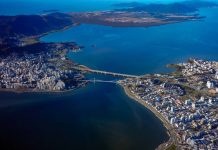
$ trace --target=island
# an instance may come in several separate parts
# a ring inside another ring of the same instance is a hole
[[[130,11],[124,10],[122,11],[110,11],[96,12],[76,13],[71,13],[73,20],[80,23],[91,24],[96,24],[109,26],[116,27],[148,27],[161,25],[175,23],[187,21],[191,21],[203,19],[205,17],[200,16],[197,14],[188,15],[186,14],[178,14],[170,13],[164,14],[166,13],[155,14],[144,11]]]
[[[95,24],[110,26],[115,27],[148,27],[161,25],[181,22],[188,21],[193,21],[200,20],[204,18],[197,13],[200,8],[211,7],[216,7],[218,6],[215,2],[197,1],[186,1],[182,2],[166,4],[147,4],[135,2],[125,3],[119,3],[112,6],[118,7],[117,9],[110,11],[89,12],[79,13],[71,13],[73,20],[80,23]]]
[[[23,92],[63,92],[83,87],[90,82],[105,82],[116,83],[123,87],[127,95],[153,112],[161,120],[168,131],[170,137],[169,141],[160,145],[157,149],[218,149],[218,75],[218,62],[195,59],[191,59],[184,63],[167,65],[176,69],[175,72],[163,74],[149,74],[140,76],[123,74],[91,69],[74,62],[67,57],[69,53],[78,51],[83,47],[73,42],[69,42],[45,43],[40,41],[39,38],[49,33],[67,29],[74,26],[82,24],[94,24],[105,25],[115,27],[148,27],[188,21],[195,21],[204,19],[205,18],[197,13],[198,9],[205,7],[213,7],[218,5],[214,3],[194,1],[192,2],[184,2],[169,4],[152,4],[130,3],[117,4],[117,9],[107,11],[87,12],[77,12],[61,13],[57,12],[49,14],[34,15],[0,16],[0,91]],[[116,82],[86,79],[85,73],[95,73],[122,77],[123,79]]]
[[[46,14],[32,15],[3,16],[0,16],[0,51],[3,52],[7,51],[16,47],[20,47],[40,42],[39,38],[45,35],[56,31],[65,30],[71,27],[82,24],[94,24],[105,25],[115,27],[148,27],[167,24],[176,23],[187,21],[195,21],[204,19],[205,17],[198,14],[197,12],[200,8],[209,7],[215,7],[218,5],[212,2],[196,1],[186,1],[184,2],[168,4],[154,4],[132,3],[116,4],[117,9],[105,11],[87,12],[71,12],[67,13],[55,12]]]

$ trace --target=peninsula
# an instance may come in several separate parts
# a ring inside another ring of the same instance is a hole
[[[218,98],[218,62],[191,59],[186,63],[168,65],[171,67],[176,67],[177,71],[167,74],[157,74],[140,76],[130,75],[90,69],[68,59],[68,54],[73,51],[77,51],[82,47],[73,42],[57,43],[42,43],[39,38],[49,33],[65,29],[83,23],[105,25],[115,27],[147,27],[187,21],[195,21],[205,18],[197,14],[198,8],[218,6],[214,3],[204,2],[199,3],[181,2],[183,3],[165,4],[158,5],[154,4],[147,5],[136,3],[122,4],[116,5],[123,8],[108,11],[88,12],[57,13],[24,16],[26,15],[12,16],[0,16],[0,91],[27,92],[59,92],[71,90],[84,86],[92,80],[86,80],[84,74],[87,73],[95,73],[122,77],[126,79],[115,82],[105,82],[120,84],[124,89],[127,95],[146,107],[159,117],[168,130],[170,137],[169,141],[159,146],[159,149],[175,148],[182,149],[218,149],[218,118],[217,114]],[[101,82],[106,81],[97,80]]]
[[[216,3],[199,1],[189,1],[185,2],[176,3],[168,4],[154,4],[132,3],[117,4],[116,6],[123,7],[121,8],[107,11],[87,12],[72,12],[66,13],[56,12],[48,14],[32,15],[5,16],[0,16],[0,49],[1,53],[15,48],[17,47],[21,47],[39,42],[39,38],[49,33],[54,32],[60,30],[64,30],[70,27],[81,24],[95,24],[111,26],[116,27],[148,27],[167,24],[176,23],[187,21],[193,21],[200,20],[204,18],[204,16],[200,16],[197,12],[199,8],[210,7],[214,7],[218,5]],[[130,6],[127,9],[126,6]]]

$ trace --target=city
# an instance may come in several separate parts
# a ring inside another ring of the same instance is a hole
[[[0,129],[0,149],[5,150],[151,150],[218,150],[218,37],[218,5],[217,0],[86,0],[4,0],[0,0]]]
[[[41,52],[37,54],[24,54],[23,56],[19,56],[16,54],[11,55],[5,58],[0,58],[0,90],[5,90],[23,92],[50,92],[71,90],[85,85],[85,83],[79,82],[85,77],[78,71],[76,71],[70,68],[75,65],[72,61],[67,60],[65,56],[65,52],[58,49],[56,50],[52,50],[45,52]]]
[[[175,75],[164,75],[158,74],[146,76],[141,78],[127,79],[120,81],[120,83],[125,89],[128,94],[129,95],[152,110],[157,116],[161,115],[160,118],[163,122],[166,121],[170,136],[174,138],[172,143],[176,145],[177,148],[182,149],[218,149],[218,117],[217,113],[218,99],[218,81],[217,62],[199,60],[195,59],[191,59],[186,63],[177,64],[178,69]],[[164,145],[169,147],[169,142]],[[181,73],[181,75],[177,74]]]

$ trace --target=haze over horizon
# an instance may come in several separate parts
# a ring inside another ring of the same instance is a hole
[[[52,9],[58,10],[62,12],[74,12],[89,11],[93,11],[110,10],[114,8],[112,5],[118,3],[136,2],[147,3],[164,3],[181,2],[185,0],[78,0],[49,0],[45,0],[47,1],[41,0],[0,0],[0,4],[1,8],[0,11],[0,15],[14,15],[21,14],[19,15],[32,14],[39,14],[43,12],[45,10],[54,10]],[[218,2],[217,0],[209,0],[214,2]],[[82,3],[82,8],[81,6]]]

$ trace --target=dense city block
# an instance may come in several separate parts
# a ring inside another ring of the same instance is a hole
[[[149,106],[155,109],[155,111],[163,116],[176,133],[175,137],[177,142],[176,145],[181,149],[218,149],[218,87],[218,77],[217,62],[210,61],[206,61],[194,59],[190,59],[187,63],[183,63],[175,65],[178,70],[171,74],[165,75],[157,74],[153,75],[149,75],[139,78],[130,79],[126,79],[120,82],[135,98],[146,103]]]
[[[70,68],[76,65],[72,61],[68,60],[66,56],[66,51],[62,50],[61,51],[57,50],[51,50],[53,51],[42,52],[35,54],[24,54],[23,56],[19,56],[16,54],[11,55],[5,58],[0,58],[0,90],[25,91],[35,91],[37,92],[42,91],[42,92],[49,91],[63,91],[67,90],[74,89],[80,86],[84,86],[82,85],[85,84],[79,81],[85,77],[81,73]]]

